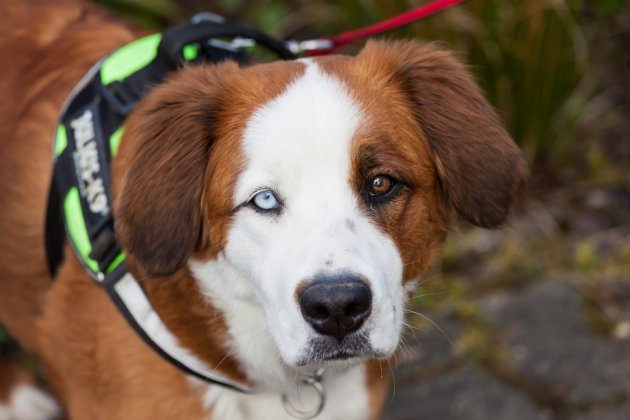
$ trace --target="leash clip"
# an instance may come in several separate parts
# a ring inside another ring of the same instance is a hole
[[[323,410],[326,400],[326,394],[325,389],[321,382],[326,368],[321,368],[308,374],[298,376],[299,383],[307,385],[313,388],[317,394],[318,400],[317,406],[310,410],[305,410],[296,408],[289,399],[288,395],[284,393],[282,395],[282,401],[285,411],[290,415],[298,419],[311,419],[319,415]]]
[[[292,53],[296,55],[312,51],[331,51],[334,47],[334,43],[332,40],[323,38],[321,39],[314,39],[301,41],[297,41],[293,40],[285,41],[284,46]]]

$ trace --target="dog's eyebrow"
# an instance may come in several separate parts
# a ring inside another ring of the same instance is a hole
[[[399,152],[398,149],[388,137],[379,137],[379,140],[365,144],[359,145],[357,153],[353,163],[353,175],[357,181],[369,175],[379,171],[379,169],[391,175],[397,177],[402,183],[411,183],[411,178],[408,173],[412,163],[404,154]]]

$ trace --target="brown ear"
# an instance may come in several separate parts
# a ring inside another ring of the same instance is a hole
[[[146,97],[130,119],[119,155],[123,169],[123,184],[116,213],[116,233],[122,248],[151,276],[165,276],[173,273],[183,266],[199,240],[202,224],[202,197],[204,185],[204,176],[214,135],[218,105],[218,96],[227,72],[237,70],[234,64],[224,64],[220,69],[205,67],[183,69],[162,85],[156,88]]]
[[[520,151],[504,129],[499,119],[464,66],[449,54],[433,45],[411,42],[375,43],[368,44],[363,54],[376,54],[387,57],[395,65],[395,78],[406,92],[411,101],[415,116],[431,148],[438,175],[450,202],[461,216],[476,225],[484,227],[496,227],[504,221],[515,198],[528,176],[527,165]]]

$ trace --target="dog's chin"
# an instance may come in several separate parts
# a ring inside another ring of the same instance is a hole
[[[309,348],[303,357],[296,362],[297,367],[314,367],[318,368],[323,367],[348,368],[358,364],[367,359],[374,358],[384,358],[386,355],[376,351],[372,347],[366,334],[352,334],[344,338],[341,342],[334,338],[323,336],[315,337],[309,341]]]

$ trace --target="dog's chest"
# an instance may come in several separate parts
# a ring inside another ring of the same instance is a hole
[[[209,413],[208,418],[214,420],[219,419],[240,420],[295,419],[283,407],[281,396],[275,393],[263,393],[246,395],[215,386],[208,386],[204,396],[203,402]],[[369,405],[369,397],[366,385],[365,369],[362,364],[341,375],[335,375],[334,379],[324,379],[323,383],[326,394],[325,406],[321,414],[315,418],[319,420],[361,420],[370,418]],[[300,394],[291,397],[294,407],[305,410],[309,410],[317,406],[318,400],[314,393],[301,388],[296,391]]]

